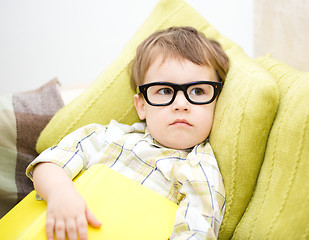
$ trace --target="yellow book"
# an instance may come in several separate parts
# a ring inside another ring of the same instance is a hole
[[[170,236],[177,208],[177,204],[165,198],[153,191],[101,164],[98,164],[91,167],[80,176],[75,182],[76,188],[87,202],[88,206],[95,215],[102,223],[101,229],[95,229],[88,226],[88,233],[89,239],[112,240],[166,240]],[[29,240],[46,239],[45,233],[46,213],[46,201],[35,201],[35,190],[27,196],[0,220],[0,235],[2,239],[10,240],[11,239]]]

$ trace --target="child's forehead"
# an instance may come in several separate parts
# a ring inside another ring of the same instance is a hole
[[[176,60],[181,63],[184,62],[189,61],[195,64],[203,66],[212,67],[210,63],[211,62],[209,58],[210,56],[203,51],[203,49],[199,49],[201,50],[199,53],[195,54],[187,49],[182,48],[178,48],[174,46],[163,45],[155,44],[145,55],[146,59],[145,57],[146,62],[148,62],[148,67],[156,61],[160,60],[162,65],[167,60]]]
[[[158,56],[149,67],[145,75],[143,80],[143,84],[153,82],[172,82],[178,84],[182,84],[197,81],[197,80],[204,81],[212,80],[216,81],[218,80],[216,76],[214,68],[203,65],[196,64],[189,60],[185,58],[181,58],[167,57],[163,58],[163,56]]]
[[[198,64],[183,56],[182,57],[179,53],[178,55],[174,54],[162,53],[158,53],[160,54],[157,54],[152,57],[152,62],[151,60],[149,66],[147,70],[148,72],[149,68],[155,64],[158,66],[156,67],[161,67],[166,63],[172,62],[176,62],[178,64],[183,66],[184,64],[189,62],[190,63],[203,67],[214,69],[211,65],[205,64]]]

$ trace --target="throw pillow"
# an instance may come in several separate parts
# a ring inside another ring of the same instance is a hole
[[[33,183],[25,176],[25,170],[28,164],[38,155],[35,149],[37,139],[40,133],[54,114],[63,106],[62,99],[57,88],[57,80],[55,79],[38,89],[33,91],[11,94],[0,96],[0,130],[1,134],[0,143],[0,219],[5,214],[18,202],[30,192],[33,188]]]

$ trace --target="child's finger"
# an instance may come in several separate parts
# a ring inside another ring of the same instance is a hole
[[[88,224],[87,220],[84,215],[84,217],[81,217],[77,218],[76,222],[79,235],[79,236],[81,240],[86,240],[88,236]]]
[[[55,231],[56,239],[59,240],[65,240],[65,224],[64,220],[60,219],[58,220],[57,218],[55,226]]]
[[[94,215],[87,206],[86,213],[87,220],[89,224],[89,225],[95,228],[100,228],[102,224],[101,223],[101,222],[97,220],[97,219]]]
[[[77,240],[78,238],[77,232],[77,228],[76,224],[75,219],[70,219],[66,221],[66,232],[69,240]]]
[[[53,218],[48,217],[46,220],[46,235],[48,240],[54,240],[54,231],[55,223],[55,219]]]

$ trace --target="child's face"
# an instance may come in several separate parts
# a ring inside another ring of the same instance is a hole
[[[164,146],[176,149],[185,149],[190,148],[204,141],[209,135],[212,125],[216,100],[209,104],[198,105],[189,103],[182,91],[178,91],[174,102],[167,106],[152,106],[147,103],[141,93],[134,96],[135,107],[141,120],[146,119],[147,128],[154,139]],[[181,84],[199,81],[218,81],[214,69],[198,65],[186,60],[180,60],[168,57],[163,63],[159,55],[149,68],[145,76],[144,83],[161,82],[168,82],[177,84]]]

